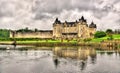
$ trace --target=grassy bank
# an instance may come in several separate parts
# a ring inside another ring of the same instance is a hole
[[[107,40],[111,37],[107,36],[104,36],[106,37],[98,38],[94,38],[89,42],[101,42],[105,40]],[[115,34],[112,36],[113,40],[120,40],[120,34]]]
[[[70,47],[75,46],[85,46],[98,47],[117,47],[118,49],[118,45],[113,44],[115,43],[111,44],[107,43],[93,42],[52,42],[54,41],[50,42],[46,42],[42,41],[43,42],[39,41],[18,41],[17,40],[16,45],[26,45],[27,47],[27,45],[31,46],[44,47],[52,47],[57,46],[61,47],[62,46],[67,46],[65,47],[69,46],[68,47],[72,46]],[[0,42],[0,44],[6,45],[10,45],[14,43],[12,42],[8,41],[10,42],[4,41],[6,42]]]
[[[0,38],[0,42],[3,41],[12,41],[17,40],[15,41],[20,41],[29,42],[27,43],[32,42],[61,42],[61,40],[48,39],[34,38]],[[107,36],[104,36],[106,37],[98,38],[89,39],[85,40],[82,39],[78,42],[100,42],[104,40],[107,40],[111,37]],[[120,40],[120,34],[113,34],[112,36],[113,40]],[[77,42],[77,40],[69,40],[69,42]],[[63,40],[63,42],[68,42],[68,40]]]
[[[0,44],[13,44],[14,40],[16,40],[16,44],[21,45],[28,45],[43,46],[98,46],[103,45],[101,46],[106,46],[111,45],[109,46],[114,45],[116,45],[114,43],[110,44],[109,42],[116,40],[120,41],[120,34],[115,34],[111,37],[113,37],[113,40],[108,40],[109,36],[104,37],[100,38],[87,39],[75,40],[61,40],[47,39],[32,38],[0,38]],[[107,43],[103,42],[106,41],[107,41]]]

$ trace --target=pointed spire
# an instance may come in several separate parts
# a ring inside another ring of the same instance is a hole
[[[54,23],[60,24],[62,22],[57,18],[56,18]]]
[[[83,17],[82,15],[81,20],[84,20],[84,16]]]
[[[76,24],[78,22],[76,19]]]
[[[94,22],[92,20],[91,25],[94,25]]]
[[[58,22],[59,21],[57,17],[55,21],[56,22]]]
[[[80,17],[79,21],[86,22],[87,22],[85,18],[83,17],[85,16],[81,16],[81,19]]]
[[[66,19],[65,22],[66,23],[67,23]]]
[[[97,27],[96,24],[94,24],[93,20],[89,26],[91,28],[96,28]]]

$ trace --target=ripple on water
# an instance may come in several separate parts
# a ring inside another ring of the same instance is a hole
[[[58,48],[56,49],[59,49],[54,51],[42,50],[28,50],[24,51],[14,50],[4,51],[0,51],[0,73],[120,73],[120,69],[119,71],[120,65],[120,56],[117,52],[117,54],[114,52],[109,52],[109,53],[105,51],[104,53],[100,52],[97,53],[95,50],[83,49],[80,48],[80,49],[61,50]],[[57,59],[56,61],[54,60]]]

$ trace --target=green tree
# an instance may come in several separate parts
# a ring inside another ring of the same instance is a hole
[[[112,34],[113,33],[112,29],[107,29],[106,32],[108,34]]]
[[[24,29],[27,31],[30,29],[27,27]]]
[[[34,31],[37,32],[38,32],[38,29],[36,27]]]
[[[28,32],[34,32],[27,27],[26,28],[17,30],[17,32],[23,32],[21,33]]]
[[[10,34],[9,30],[5,29],[0,29],[0,38],[9,38],[9,34]]]
[[[99,38],[107,36],[105,35],[107,34],[103,31],[97,31],[94,35],[95,38]]]
[[[108,40],[112,40],[113,38],[112,32],[113,33],[112,29],[107,29],[106,32],[109,38],[108,39]]]

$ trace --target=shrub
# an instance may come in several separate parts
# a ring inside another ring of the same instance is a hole
[[[97,31],[94,35],[95,38],[99,38],[107,36],[106,35],[106,33],[102,31]]]
[[[113,36],[111,35],[110,34],[108,40],[113,40]]]

